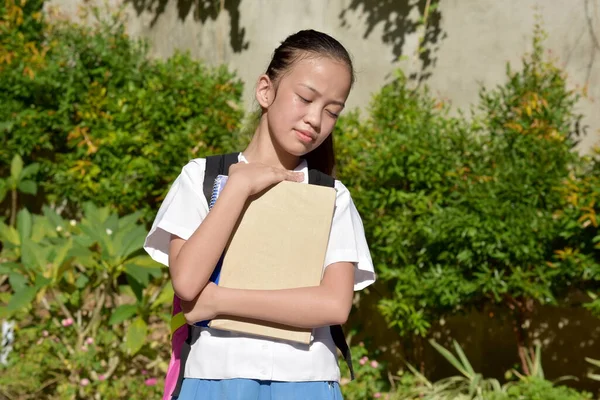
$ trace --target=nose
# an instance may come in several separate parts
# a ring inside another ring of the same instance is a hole
[[[304,122],[310,125],[316,133],[320,133],[322,113],[319,107],[314,104],[308,108],[306,115],[305,113]]]

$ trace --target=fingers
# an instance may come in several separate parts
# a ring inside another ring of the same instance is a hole
[[[279,169],[274,169],[277,175],[278,180],[280,181],[287,180],[285,181],[299,182],[303,182],[304,178],[304,174],[301,172],[292,171]]]
[[[286,180],[294,182],[303,182],[304,178],[304,173],[300,172],[287,171],[286,178]]]

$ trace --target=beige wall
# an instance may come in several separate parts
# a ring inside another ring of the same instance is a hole
[[[359,79],[349,101],[349,107],[363,107],[368,104],[371,94],[379,89],[398,66],[410,73],[420,71],[422,64],[415,52],[421,32],[415,21],[421,14],[425,0],[418,0],[419,6],[409,6],[416,1],[400,0],[223,0],[223,12],[218,12],[221,0],[134,0],[125,3],[129,18],[128,29],[132,35],[147,38],[150,42],[152,56],[167,57],[177,49],[189,50],[193,56],[213,64],[228,63],[246,83],[245,100],[248,105],[253,105],[252,91],[256,77],[265,70],[273,49],[290,33],[309,27],[330,33],[342,41],[354,56]],[[584,123],[590,126],[581,147],[584,151],[600,141],[600,113],[598,109],[600,98],[600,0],[442,0],[439,7],[441,18],[433,18],[428,42],[432,61],[425,69],[426,82],[437,96],[448,99],[455,108],[466,109],[477,100],[480,83],[490,87],[503,81],[506,61],[518,65],[521,55],[531,49],[531,38],[536,12],[541,15],[549,35],[547,46],[566,70],[573,88],[587,86],[590,96],[579,103],[579,108],[586,116]],[[73,14],[83,0],[53,0],[52,4],[59,6],[63,12]],[[114,6],[122,4],[122,0],[108,0]],[[200,11],[198,3],[209,4]]]

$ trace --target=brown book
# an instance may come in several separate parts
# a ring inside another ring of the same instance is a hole
[[[283,181],[249,200],[226,248],[219,280],[219,286],[230,288],[271,290],[315,286],[320,284],[335,205],[336,195],[334,188]],[[232,317],[219,317],[212,320],[208,325],[213,328],[290,341],[306,344],[310,343],[312,330]]]

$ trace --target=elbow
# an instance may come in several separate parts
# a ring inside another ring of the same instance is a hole
[[[172,283],[175,295],[183,302],[190,302],[194,300],[198,295],[197,291],[188,284],[190,283],[182,282],[173,278]]]
[[[330,325],[343,325],[347,322],[349,315],[351,307],[346,304],[341,302],[337,302],[337,304],[334,304],[331,310],[331,321]]]

